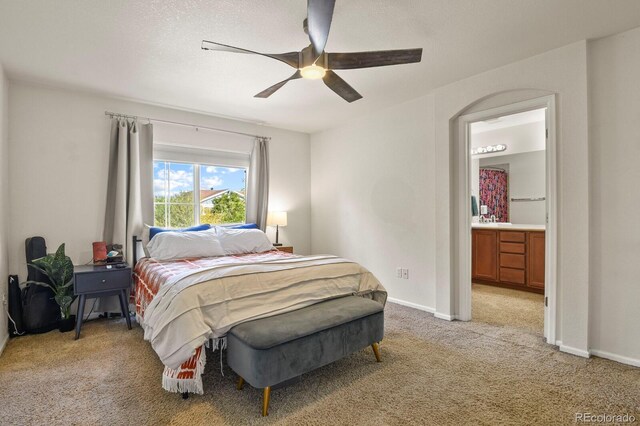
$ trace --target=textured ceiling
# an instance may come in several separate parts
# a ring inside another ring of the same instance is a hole
[[[583,39],[596,38],[640,26],[640,0],[338,0],[327,48],[328,52],[423,47],[423,63],[380,68],[340,71],[340,75],[365,97],[349,105],[318,81],[299,80],[291,82],[269,99],[254,99],[254,94],[292,74],[291,68],[277,61],[258,56],[202,51],[200,41],[206,39],[265,52],[284,52],[301,49],[309,43],[301,25],[306,13],[306,0],[232,0],[210,1],[186,0],[74,0],[0,0],[0,60],[11,77],[100,92],[127,98],[264,123],[278,127],[311,132],[331,127],[363,114],[420,96],[439,86],[524,58]]]

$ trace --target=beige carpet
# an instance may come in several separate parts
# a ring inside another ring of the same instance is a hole
[[[587,360],[562,353],[542,342],[541,337],[505,327],[476,322],[448,322],[436,319],[430,314],[389,303],[386,310],[386,336],[382,346],[383,363],[375,363],[371,350],[365,350],[303,377],[301,382],[273,392],[270,417],[260,418],[261,392],[250,387],[238,392],[234,386],[236,376],[226,366],[221,377],[218,357],[210,354],[204,381],[206,394],[183,401],[178,395],[164,392],[160,386],[161,365],[137,326],[129,332],[121,321],[96,320],[85,325],[81,339],[74,342],[72,333],[54,332],[11,340],[0,360],[0,424],[12,424],[209,425],[242,424],[331,425],[480,424],[572,424],[576,412],[634,414],[640,419],[640,369],[597,358]]]
[[[474,283],[472,287],[472,319],[476,321],[500,327],[508,327],[526,333],[543,336],[544,316],[544,296],[540,294]]]

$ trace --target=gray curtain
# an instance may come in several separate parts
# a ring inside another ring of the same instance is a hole
[[[269,189],[269,161],[268,138],[257,138],[252,151],[251,156],[247,186],[246,223],[256,223],[260,229],[265,230],[267,217]]]
[[[111,129],[109,169],[107,201],[103,239],[108,243],[122,243],[126,260],[130,265],[134,265],[132,242],[132,235],[141,236],[145,221],[152,224],[153,218],[153,128],[151,124],[141,125],[135,121],[128,121],[124,119],[113,118]]]

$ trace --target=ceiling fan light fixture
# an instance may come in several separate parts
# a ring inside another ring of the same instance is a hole
[[[308,79],[314,80],[321,79],[326,75],[326,69],[320,66],[316,65],[310,65],[300,69],[300,73],[303,78]]]
[[[253,96],[257,98],[268,98],[283,87],[287,82],[301,78],[313,80],[321,79],[326,86],[345,101],[350,103],[363,98],[360,94],[337,74],[334,70],[347,70],[416,63],[421,61],[423,48],[374,51],[332,53],[325,51],[333,18],[336,0],[307,0],[307,16],[302,25],[311,43],[299,51],[291,51],[284,53],[264,53],[207,40],[203,40],[201,47],[207,50],[259,55],[277,60],[295,69],[295,73],[288,78],[273,85]]]

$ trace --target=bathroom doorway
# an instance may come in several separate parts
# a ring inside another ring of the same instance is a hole
[[[546,108],[540,108],[469,123],[469,138],[471,149],[472,257],[472,317],[474,321],[522,332],[542,336],[544,325],[544,245],[546,218]]]
[[[554,99],[550,96],[464,116],[459,119],[460,134],[466,148],[466,169],[463,174],[467,183],[466,200],[459,205],[468,205],[468,211],[461,215],[460,231],[461,254],[468,254],[467,263],[462,262],[458,297],[459,318],[478,322],[540,337],[544,335],[549,343],[555,343],[555,186]]]

